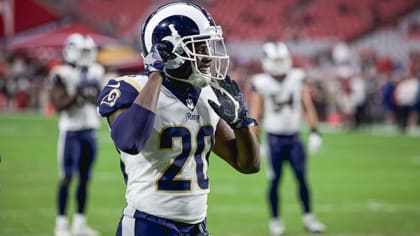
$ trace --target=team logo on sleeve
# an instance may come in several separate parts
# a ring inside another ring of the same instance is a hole
[[[115,88],[116,89],[112,89],[102,100],[100,105],[104,104],[109,106],[110,107],[116,106],[115,105],[117,101],[121,95],[121,91],[119,89]]]

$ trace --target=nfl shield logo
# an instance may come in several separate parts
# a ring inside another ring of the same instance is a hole
[[[195,106],[192,99],[188,98],[187,100],[186,98],[186,104],[189,109],[192,110],[196,107]]]

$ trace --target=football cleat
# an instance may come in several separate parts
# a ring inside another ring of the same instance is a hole
[[[54,235],[57,236],[71,236],[71,234],[68,227],[68,222],[66,218],[64,217],[58,217],[56,223],[54,231]]]
[[[325,231],[326,230],[326,226],[320,222],[311,214],[307,214],[303,217],[303,221],[304,227],[307,231],[314,233],[321,233]]]
[[[270,232],[272,236],[279,236],[283,234],[285,230],[285,228],[280,219],[276,218],[274,218],[270,220],[269,225]]]
[[[75,227],[74,225],[72,228],[72,236],[98,236],[99,234],[98,232],[94,230],[89,226],[87,224],[83,224]]]
[[[53,235],[58,236],[71,236],[71,234],[69,230],[67,229],[69,228],[64,228],[56,227],[54,232],[56,233]]]

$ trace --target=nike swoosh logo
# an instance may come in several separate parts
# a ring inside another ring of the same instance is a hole
[[[118,80],[116,84],[108,84],[107,87],[115,88],[119,88],[120,87],[120,83]]]

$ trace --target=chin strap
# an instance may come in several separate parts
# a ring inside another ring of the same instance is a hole
[[[183,79],[171,76],[172,75],[167,74],[167,78],[168,77],[172,79],[190,84],[195,87],[199,87],[201,88],[211,85],[212,81],[210,75],[206,76],[207,75],[200,72],[199,72],[193,67],[192,66],[192,71],[193,71],[190,76],[186,79]]]

